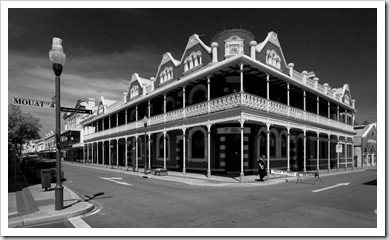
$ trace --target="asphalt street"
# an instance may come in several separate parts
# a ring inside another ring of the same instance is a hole
[[[215,228],[368,228],[377,228],[377,217],[375,211],[377,207],[377,176],[376,169],[322,177],[324,184],[309,178],[300,183],[290,181],[273,185],[265,185],[260,182],[256,185],[214,186],[195,186],[177,182],[163,181],[158,178],[150,179],[137,176],[68,164],[64,168],[67,180],[64,184],[84,199],[96,205],[97,210],[81,218],[91,228]],[[65,221],[36,227],[74,227],[70,222]]]

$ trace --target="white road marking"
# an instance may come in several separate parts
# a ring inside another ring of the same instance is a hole
[[[346,182],[348,183],[340,183],[333,186],[328,187],[320,189],[318,189],[311,192],[318,192],[323,191],[337,187],[342,186],[346,186],[350,184],[350,182]]]
[[[18,214],[18,211],[14,211],[16,212],[9,212],[8,215],[9,216],[13,215]]]
[[[134,185],[124,182],[117,181],[117,180],[121,180],[122,178],[113,177],[109,178],[99,177],[102,179],[114,182],[122,185],[132,186]]]
[[[89,225],[78,216],[79,217],[68,218],[69,222],[76,228],[91,228],[91,226]]]

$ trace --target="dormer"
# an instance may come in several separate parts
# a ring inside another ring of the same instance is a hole
[[[139,77],[140,76],[136,73],[134,73],[131,78],[130,82],[128,86],[128,100],[130,100],[142,95],[145,95],[153,90],[153,85],[152,87],[153,81],[151,80]]]

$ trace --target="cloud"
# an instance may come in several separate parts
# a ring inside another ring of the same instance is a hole
[[[142,77],[149,78],[156,75],[159,62],[163,56],[154,49],[140,46],[134,46],[132,51],[120,52],[115,52],[107,54],[98,54],[90,51],[86,54],[82,56],[74,56],[68,55],[61,77],[61,106],[70,107],[74,107],[77,100],[81,99],[88,102],[88,98],[100,98],[101,94],[104,98],[117,101],[122,99],[122,94],[126,91],[131,75],[136,72]],[[51,101],[55,94],[55,77],[49,60],[46,54],[37,56],[26,53],[22,53],[13,51],[9,51],[8,60],[8,102],[12,103],[12,97],[21,97],[42,100]],[[35,109],[24,107],[23,110],[31,112],[41,119],[42,128],[41,136],[54,128],[54,111],[48,110]]]

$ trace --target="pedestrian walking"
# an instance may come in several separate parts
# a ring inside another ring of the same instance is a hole
[[[265,161],[264,161],[266,157],[266,156],[263,155],[259,158],[258,163],[258,174],[260,179],[258,180],[260,181],[264,181],[263,178],[268,175],[267,174],[266,170]]]

